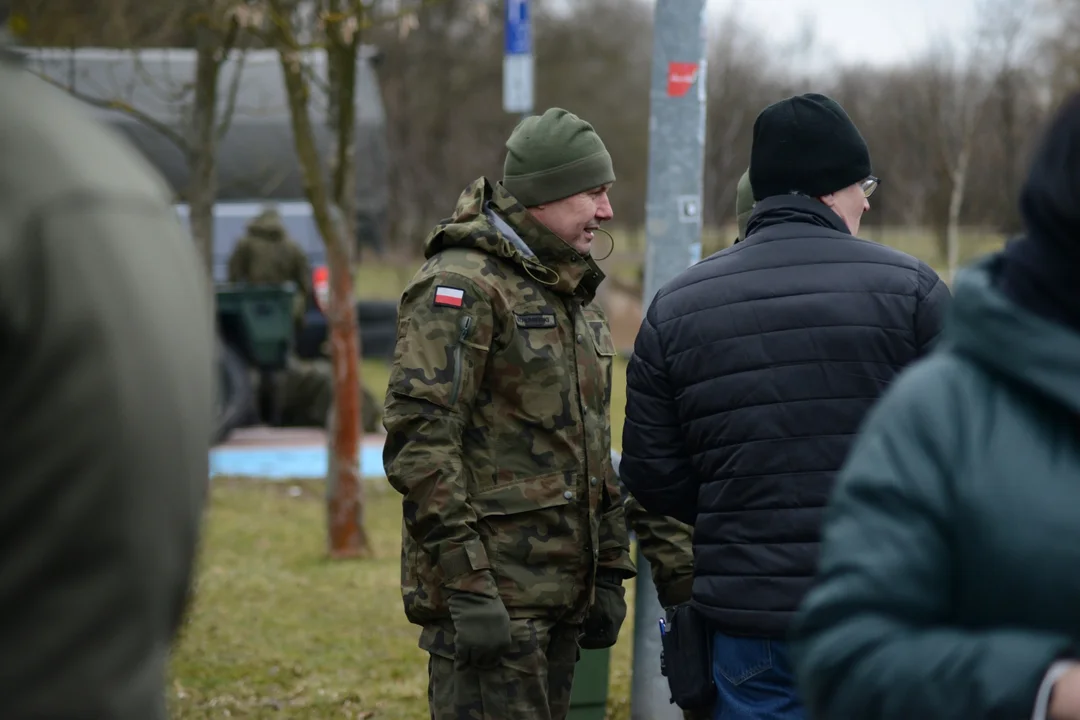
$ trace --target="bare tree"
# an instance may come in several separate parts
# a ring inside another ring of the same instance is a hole
[[[326,248],[330,277],[330,298],[328,312],[335,401],[330,426],[327,506],[329,551],[332,558],[364,557],[370,555],[371,549],[363,518],[364,504],[359,462],[360,437],[359,346],[350,258],[352,243],[348,241],[345,215],[335,207],[335,194],[350,183],[344,179],[329,186],[323,172],[313,130],[309,106],[310,90],[304,67],[301,47],[292,24],[295,7],[284,0],[268,0],[270,37],[279,54],[289,102],[295,146],[303,177],[304,189]],[[349,53],[356,39],[348,30],[345,13],[340,17],[330,18],[338,62]],[[348,143],[340,143],[338,172],[350,168]],[[339,91],[339,105],[353,106],[351,91]],[[355,76],[355,70],[343,73],[339,66],[338,79]]]
[[[1042,34],[1043,45],[1042,51],[1049,87],[1049,100],[1055,106],[1070,94],[1080,89],[1080,3],[1075,0],[1037,0],[1043,21]]]
[[[928,138],[931,157],[930,169],[936,181],[929,205],[938,245],[939,256],[945,261],[950,281],[959,263],[959,223],[967,186],[977,120],[988,97],[991,84],[985,64],[985,45],[976,39],[969,49],[959,49],[953,42],[941,42],[916,69],[919,82],[915,106],[898,106],[898,110],[919,126],[919,133]]]
[[[194,17],[196,25],[196,64],[191,128],[188,142],[185,148],[191,170],[188,194],[191,232],[203,256],[208,275],[212,277],[214,237],[213,210],[217,195],[217,141],[227,126],[218,127],[218,86],[222,64],[234,45],[241,27],[248,19],[245,6],[236,4],[236,0],[201,0],[200,11]],[[237,87],[234,83],[230,95],[230,107],[235,100]],[[239,82],[241,68],[235,73],[235,83]]]
[[[101,39],[110,45],[131,49],[132,77],[142,84],[157,83],[141,70],[141,47],[148,38],[179,38],[189,30],[193,31],[196,55],[194,76],[184,80],[180,87],[159,89],[175,105],[190,104],[190,113],[174,113],[190,118],[186,127],[180,127],[124,97],[120,88],[90,92],[79,88],[74,81],[64,82],[51,75],[42,75],[45,80],[64,89],[77,98],[95,107],[123,112],[174,144],[183,154],[191,171],[186,195],[189,203],[191,231],[203,257],[207,273],[212,273],[213,247],[213,208],[217,193],[216,153],[218,139],[227,129],[239,82],[240,68],[236,71],[227,102],[227,110],[219,123],[219,81],[222,66],[240,36],[246,16],[243,0],[199,0],[170,7],[147,3],[133,4],[133,0],[109,0],[96,5],[76,4],[65,7],[71,0],[39,0],[23,3],[24,37],[50,39],[47,32],[35,31],[35,23],[59,14],[62,19],[56,25],[66,29],[52,40],[64,39],[74,43]],[[77,34],[78,20],[87,20],[85,13],[98,13],[94,17],[104,22],[104,29],[98,37]],[[78,63],[73,49],[71,62]]]

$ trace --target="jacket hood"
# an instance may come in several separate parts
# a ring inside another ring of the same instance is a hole
[[[1001,266],[1001,253],[980,260],[958,273],[948,319],[943,337],[943,344],[1000,374],[1010,377],[1037,390],[1042,394],[1055,399],[1080,414],[1080,334],[1063,325],[1045,319],[1026,310],[1011,300],[995,286],[995,278]]]
[[[1020,194],[1020,211],[1029,236],[1059,258],[1074,265],[1080,264],[1080,93],[1067,100],[1053,119],[1033,157],[1029,174]]]
[[[269,239],[282,239],[285,235],[285,227],[281,217],[275,210],[264,210],[248,224],[248,231],[250,234]]]
[[[425,240],[424,254],[427,259],[447,249],[458,248],[477,250],[509,261],[520,267],[523,273],[557,292],[569,295],[582,292],[591,300],[605,275],[591,256],[583,256],[538,221],[501,184],[493,185],[485,178],[480,178],[468,186],[459,197],[453,215],[437,224]]]

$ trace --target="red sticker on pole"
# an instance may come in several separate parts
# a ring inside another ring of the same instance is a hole
[[[697,77],[698,69],[698,63],[678,62],[669,62],[668,69],[668,74],[667,93],[669,97],[684,97],[693,85]]]
[[[327,266],[319,266],[314,269],[312,274],[314,295],[317,304],[319,308],[324,314],[328,312],[329,306],[329,295],[330,291],[329,280],[329,271]]]

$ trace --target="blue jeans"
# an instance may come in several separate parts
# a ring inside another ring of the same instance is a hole
[[[782,641],[737,637],[716,633],[713,639],[713,674],[718,696],[712,720],[805,720],[805,713],[797,691],[787,643]]]

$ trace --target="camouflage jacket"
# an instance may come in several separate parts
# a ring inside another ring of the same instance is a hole
[[[661,605],[667,608],[689,601],[691,596],[693,573],[692,527],[669,517],[653,515],[646,512],[633,496],[627,494],[624,502],[627,521],[637,540],[639,549],[648,562]]]
[[[251,223],[245,236],[239,240],[229,260],[228,267],[228,278],[230,282],[242,282],[256,284],[282,284],[290,281],[296,284],[298,292],[306,297],[311,288],[310,270],[306,255],[299,245],[288,235],[284,226],[275,213],[265,212]]]
[[[402,294],[396,347],[386,399],[384,463],[389,481],[403,496],[402,588],[406,614],[413,623],[426,624],[448,617],[445,590],[469,591],[502,598],[512,617],[560,617],[580,621],[591,603],[596,569],[607,569],[626,579],[634,575],[620,494],[611,464],[609,406],[614,347],[605,315],[593,296],[604,275],[590,258],[584,258],[538,222],[503,188],[479,179],[461,194],[454,216],[436,226],[425,243],[426,262]]]

